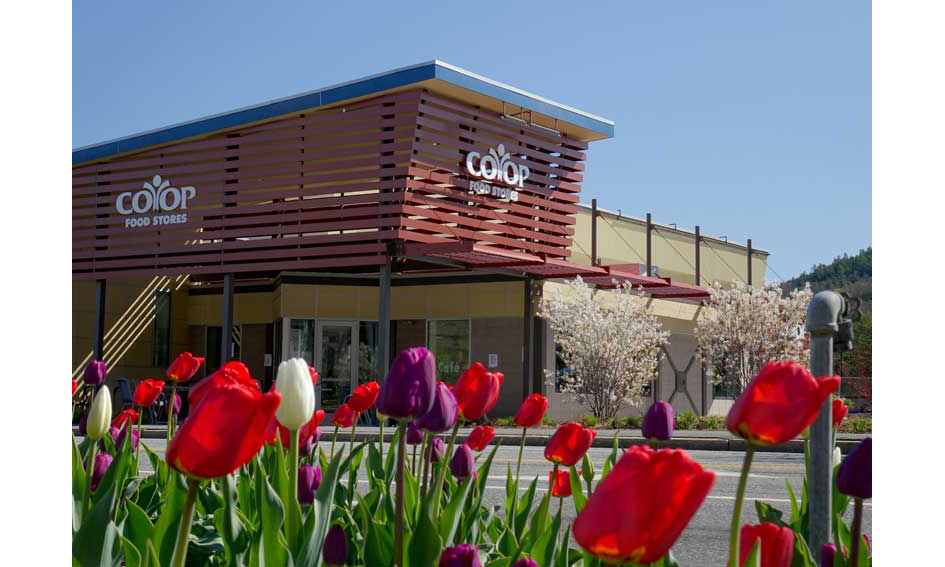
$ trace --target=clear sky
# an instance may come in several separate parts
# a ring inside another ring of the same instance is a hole
[[[816,264],[871,245],[871,7],[869,2],[759,1],[689,1],[669,2],[491,2],[93,2],[73,4],[73,147],[81,146],[298,93],[435,58],[616,122],[615,138],[590,145],[582,199],[639,218],[652,211],[654,220],[688,229],[700,224],[704,233],[754,245],[772,252],[770,267],[787,279]]]

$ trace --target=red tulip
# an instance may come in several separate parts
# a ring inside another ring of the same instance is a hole
[[[521,427],[533,427],[541,423],[548,406],[548,400],[542,395],[537,393],[533,393],[525,400],[514,418],[514,422]]]
[[[331,418],[331,422],[338,427],[352,427],[357,419],[358,417],[358,412],[354,411],[347,403],[340,405]]]
[[[314,367],[312,366],[308,366],[309,372],[311,376],[312,380],[313,387],[317,386],[317,382],[319,377],[318,373]]]
[[[840,426],[845,418],[849,410],[849,408],[841,398],[835,398],[832,403],[832,422],[834,429]]]
[[[174,469],[195,478],[216,478],[231,473],[254,457],[266,440],[266,425],[273,419],[281,397],[277,392],[261,393],[255,380],[250,377],[244,364],[232,360],[215,373],[199,383],[191,391],[189,397],[191,406],[190,415],[182,424],[166,452],[166,462]]]
[[[486,425],[480,425],[475,428],[470,433],[465,442],[470,448],[478,452],[483,450],[490,442],[494,438],[495,434],[493,427]]]
[[[193,356],[190,352],[185,352],[178,355],[167,370],[166,375],[168,379],[179,382],[185,382],[191,379],[204,362],[204,358]]]
[[[348,399],[347,403],[355,412],[362,412],[367,410],[373,406],[378,396],[380,388],[376,381],[372,381],[359,385]]]
[[[559,470],[556,479],[553,476],[555,471],[549,471],[549,483],[551,486],[551,497],[569,497],[572,495],[572,491],[570,481],[570,471],[566,470]]]
[[[72,381],[72,395],[74,396],[78,386],[78,381],[74,379]]]
[[[726,426],[729,431],[744,438],[755,445],[776,445],[793,439],[809,426],[818,415],[821,404],[840,384],[840,376],[828,376],[815,379],[807,369],[793,362],[773,362],[767,364],[749,384],[731,408],[726,419]]]
[[[152,379],[147,379],[138,383],[133,395],[133,404],[144,407],[150,407],[160,395],[166,382]]]
[[[561,425],[548,442],[545,448],[544,456],[548,460],[566,467],[576,464],[584,455],[592,443],[596,435],[596,430],[584,427],[580,424],[575,422],[569,422]]]
[[[790,527],[781,527],[773,523],[763,523],[758,525],[747,524],[743,525],[740,532],[739,555],[739,565],[744,565],[756,541],[760,539],[760,567],[790,567],[792,560],[795,535]]]
[[[311,420],[304,425],[299,432],[299,443],[300,447],[304,446],[307,441],[313,436],[323,420],[325,414],[324,410],[320,409],[313,413]],[[275,427],[277,428],[281,443],[284,448],[289,449],[291,440],[289,430],[274,420]],[[274,441],[273,436],[270,435],[266,438]]]
[[[664,556],[680,535],[709,492],[715,480],[715,473],[704,470],[682,450],[674,449],[653,450],[645,446],[633,446],[624,453],[611,472],[601,481],[573,523],[572,533],[576,541],[585,549],[596,556],[610,562],[649,564]]]
[[[130,408],[123,411],[111,421],[111,426],[120,429],[127,423],[134,425],[138,422],[139,414],[136,410]]]
[[[499,392],[504,376],[501,372],[489,373],[481,363],[477,362],[464,371],[456,383],[452,386],[452,391],[458,402],[461,418],[470,421],[476,421],[489,412],[495,405],[498,399]]]

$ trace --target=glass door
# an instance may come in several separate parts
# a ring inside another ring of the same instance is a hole
[[[328,413],[332,412],[347,399],[357,381],[357,366],[352,346],[357,344],[357,324],[353,322],[338,322],[318,321],[316,328],[316,368],[319,372],[318,405]]]

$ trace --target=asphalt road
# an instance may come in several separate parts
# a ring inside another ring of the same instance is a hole
[[[681,564],[689,567],[702,566],[724,566],[727,561],[728,533],[743,453],[724,451],[689,451],[690,456],[706,468],[715,472],[717,476],[713,489],[674,547],[673,552]],[[803,454],[759,452],[755,454],[746,492],[746,500],[743,508],[742,523],[758,523],[753,500],[761,500],[781,510],[787,519],[790,515],[790,501],[785,482],[790,481],[799,499],[804,471]],[[496,455],[483,501],[486,506],[504,506],[507,464],[511,464],[514,473],[519,448],[503,446]],[[547,491],[547,476],[552,467],[543,457],[543,447],[525,447],[522,468],[520,490],[524,492],[533,478],[539,476],[539,490]],[[588,451],[598,473],[604,460],[609,455],[610,449],[592,448]],[[863,530],[871,539],[872,500],[864,505]],[[164,439],[144,439],[148,446],[163,456],[166,443]],[[564,501],[564,519],[568,524],[575,518],[575,512],[571,499]],[[142,470],[150,472],[150,463],[142,457]],[[852,504],[846,518],[848,525],[852,517]],[[814,557],[819,560],[819,552]]]

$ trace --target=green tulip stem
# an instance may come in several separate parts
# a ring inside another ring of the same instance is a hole
[[[354,494],[356,486],[355,479],[355,473],[356,471],[354,467],[349,467],[348,492],[348,508],[351,509]],[[349,442],[349,455],[353,454],[353,445],[355,441],[355,435],[357,424],[357,417],[353,423],[351,435]]]
[[[378,448],[380,456],[380,461],[383,468],[384,460],[384,423],[385,419],[381,418],[379,421],[379,443]]]
[[[859,563],[859,552],[861,540],[861,527],[862,521],[863,499],[855,496],[854,501],[854,514],[850,544],[851,550],[850,561],[850,565],[856,567]]]
[[[89,512],[89,503],[92,490],[91,486],[94,467],[94,462],[97,450],[98,441],[90,440],[91,441],[88,452],[86,471],[86,489],[83,495],[83,503],[82,507],[83,519]]]
[[[288,505],[293,507],[298,501],[299,439],[299,430],[289,430],[290,436],[290,478],[289,483],[290,497]],[[286,510],[286,519],[287,539],[290,550],[296,550],[296,545],[297,533],[298,527],[295,525],[296,515]]]
[[[516,472],[516,486],[519,487],[520,475],[520,469],[523,456],[523,452],[525,444],[527,428],[523,428],[522,435],[518,457]]]
[[[183,567],[185,563],[186,553],[193,520],[193,516],[199,484],[199,479],[187,478],[188,490],[185,506],[181,517],[175,549],[171,566],[174,567]]]
[[[422,476],[421,501],[425,498],[428,486],[428,479],[432,442],[432,438],[429,433],[425,432],[424,431],[422,443],[421,442],[422,452],[421,456],[422,462],[421,470]]]
[[[329,461],[333,460],[334,456],[335,444],[338,432],[339,427],[336,424],[332,438],[332,442],[331,447]]]
[[[174,412],[174,408],[176,396],[177,382],[173,380],[171,391],[171,395],[169,399],[167,410],[168,412],[168,419],[167,442],[169,446],[175,432],[176,418],[176,413]]]
[[[740,521],[741,510],[748,478],[748,474],[751,466],[753,456],[755,449],[753,445],[749,444],[746,450],[738,486],[731,525],[730,542],[730,554],[729,565],[739,565],[739,543]]]
[[[398,449],[396,475],[395,479],[396,485],[395,518],[394,547],[394,567],[402,567],[404,558],[403,551],[404,513],[404,499],[405,485],[404,472],[406,453],[406,422],[400,421],[398,425]]]
[[[135,459],[136,473],[138,469],[138,463],[140,452],[140,448],[142,443],[143,437],[141,434],[141,428],[144,410],[144,407],[141,407],[141,412],[139,413],[137,427],[138,432],[139,436],[139,442],[136,448],[135,453]],[[133,442],[133,436],[132,439]]]
[[[432,488],[433,500],[433,511],[432,518],[438,518],[439,506],[442,495],[442,489],[445,478],[445,473],[452,455],[452,453],[460,424],[460,420],[458,418],[454,425],[447,450],[438,468],[435,486]]]

